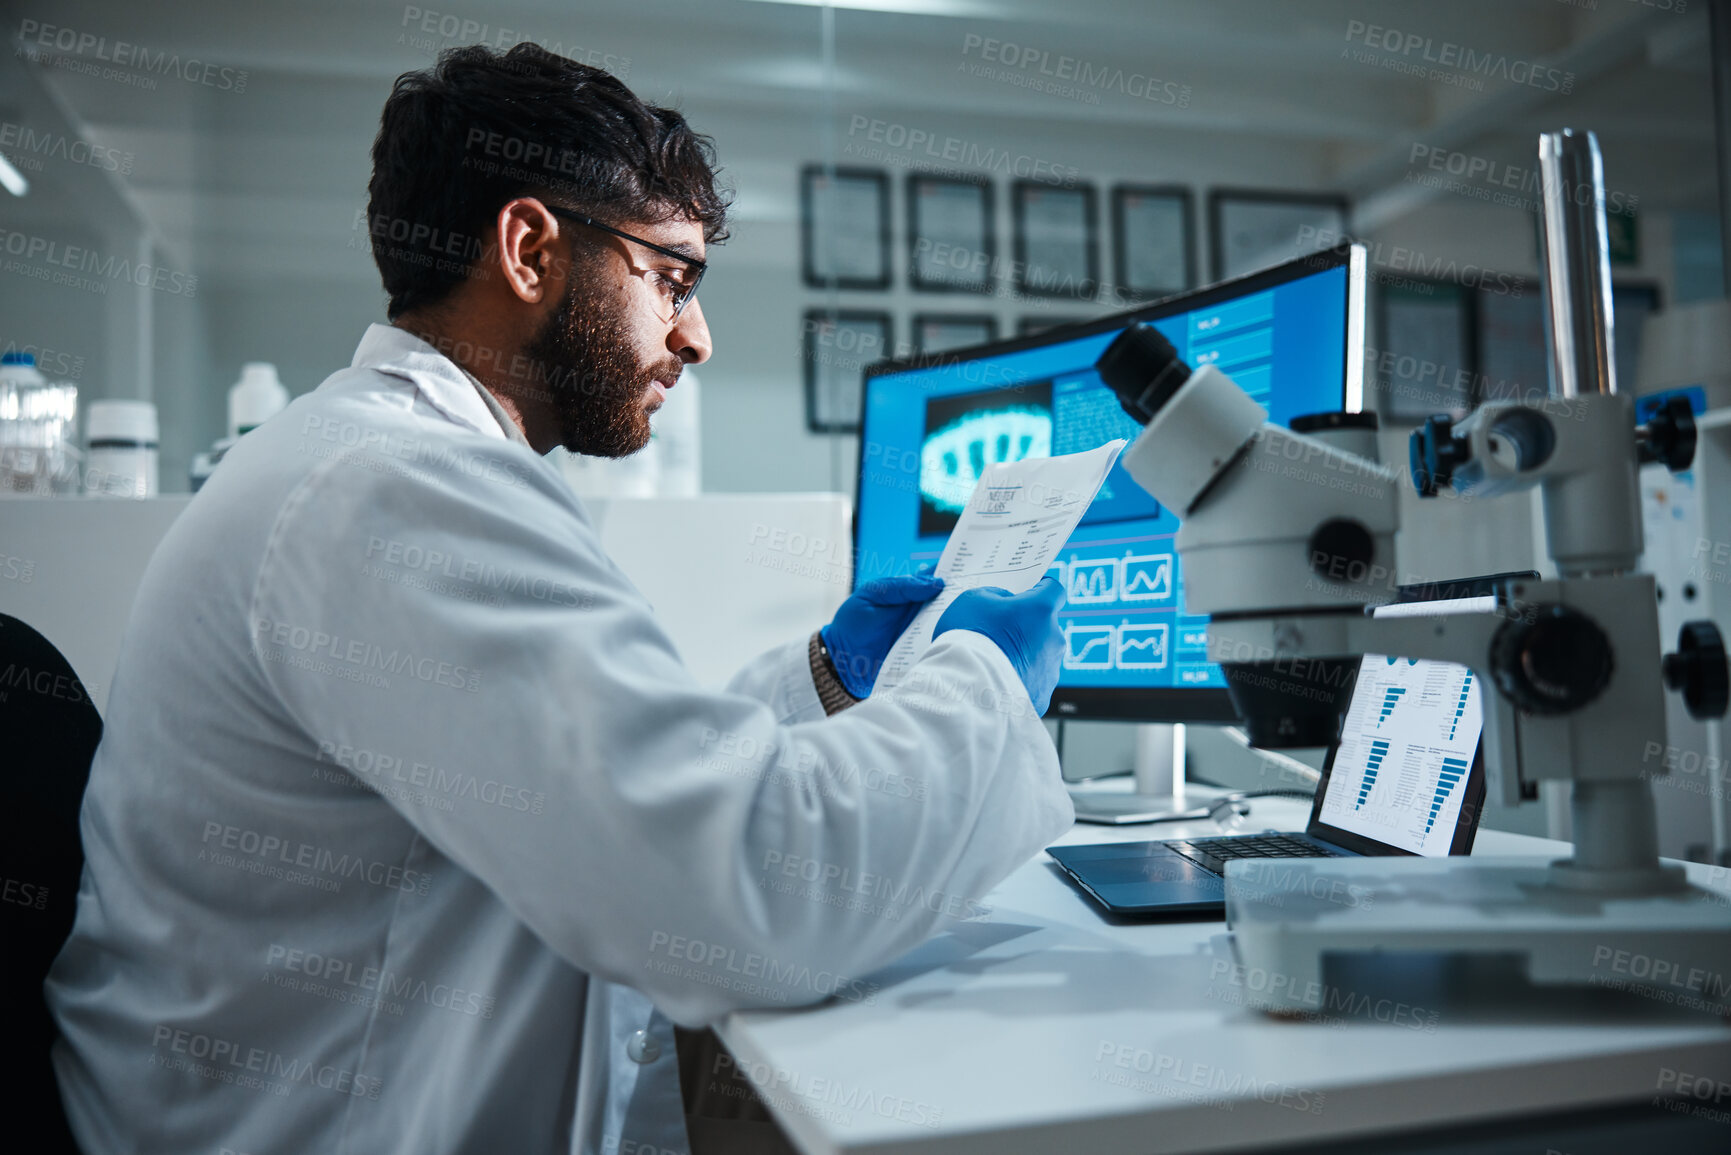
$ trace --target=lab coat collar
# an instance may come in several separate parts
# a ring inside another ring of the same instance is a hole
[[[373,370],[403,377],[411,381],[432,405],[450,420],[489,437],[512,441],[478,392],[483,387],[452,360],[417,336],[393,325],[374,323],[366,330],[351,363],[352,368]]]

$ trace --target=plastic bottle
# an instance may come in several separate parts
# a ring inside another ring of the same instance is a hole
[[[285,387],[281,384],[274,364],[266,362],[248,362],[243,364],[239,381],[228,391],[228,435],[237,438],[269,419],[288,405],[289,395]]]
[[[153,497],[158,492],[158,418],[155,406],[148,401],[125,400],[101,400],[90,403],[87,422],[88,465],[86,472],[86,490],[92,494],[127,497]]]
[[[72,442],[76,420],[77,392],[75,385],[51,383],[37,368],[33,354],[14,351],[0,355],[0,491],[44,495],[76,493],[79,454]]]
[[[289,394],[280,381],[274,364],[266,362],[248,362],[243,364],[240,378],[228,391],[228,434],[215,442],[210,450],[195,455],[190,468],[189,481],[191,492],[198,492],[227,452],[240,437],[285,408],[289,402]]]

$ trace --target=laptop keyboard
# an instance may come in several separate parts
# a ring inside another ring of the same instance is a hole
[[[1185,840],[1169,840],[1163,844],[1187,859],[1217,874],[1223,874],[1226,861],[1243,858],[1314,858],[1343,856],[1313,842],[1283,834],[1272,834]]]

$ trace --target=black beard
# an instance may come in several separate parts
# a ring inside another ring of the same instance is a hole
[[[527,356],[544,370],[563,448],[574,453],[611,458],[626,457],[644,448],[650,441],[651,425],[643,399],[651,381],[679,372],[679,363],[640,366],[622,324],[597,292],[578,292],[578,279],[573,277],[556,312],[524,349]]]

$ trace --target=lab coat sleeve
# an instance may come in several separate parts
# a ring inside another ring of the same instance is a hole
[[[697,685],[640,595],[607,556],[559,478],[524,451],[471,438],[407,471],[373,464],[359,451],[320,463],[279,511],[253,591],[252,644],[266,683],[304,733],[309,755],[363,749],[424,770],[424,788],[380,793],[441,854],[484,883],[550,947],[583,971],[642,990],[676,1023],[699,1026],[735,1009],[874,996],[862,978],[953,921],[987,917],[986,894],[1074,820],[1052,744],[1007,659],[984,635],[956,630],[937,640],[902,684],[830,718],[789,722],[807,712]],[[459,463],[480,454],[508,457],[513,468],[479,470]]]
[[[820,719],[826,716],[818,696],[811,672],[809,653],[809,638],[774,648],[749,663],[736,674],[726,687],[729,693],[744,695],[765,703],[783,725]]]

